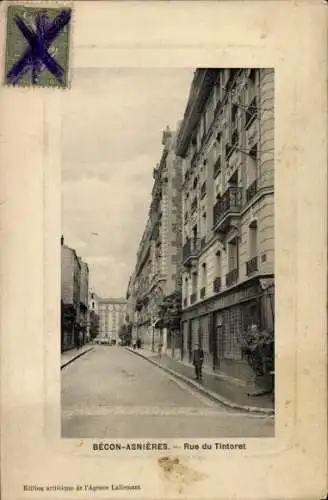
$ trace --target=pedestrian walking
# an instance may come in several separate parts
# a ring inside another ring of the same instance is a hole
[[[204,358],[204,353],[202,349],[199,344],[196,344],[195,349],[193,353],[193,363],[195,370],[195,374],[196,380],[201,380],[202,378],[202,369]]]

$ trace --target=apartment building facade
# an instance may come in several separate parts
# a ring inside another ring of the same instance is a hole
[[[88,336],[88,312],[89,292],[88,294],[89,288],[89,269],[87,263],[83,262],[82,259],[79,259],[80,265],[80,328],[81,340],[82,344],[86,343]]]
[[[133,338],[140,338],[143,344],[151,345],[153,349],[160,343],[166,348],[167,342],[167,331],[159,328],[159,315],[160,305],[165,297],[169,295],[181,287],[181,194],[182,180],[181,159],[175,156],[175,146],[176,134],[167,127],[162,136],[162,142],[163,148],[160,160],[153,172],[154,181],[151,202],[145,228],[137,254],[137,260],[131,285],[134,291],[135,309],[132,334]]]
[[[80,305],[81,263],[74,249],[69,247],[64,244],[64,239],[62,236],[61,241],[61,350],[63,351],[72,348],[78,344],[80,331]]]
[[[98,298],[97,305],[99,320],[99,332],[98,339],[108,341],[113,341],[117,342],[119,338],[119,333],[121,328],[124,323],[127,309],[127,302],[125,298]]]
[[[274,327],[274,71],[270,69],[197,69],[194,75],[184,116],[176,142],[176,154],[182,158],[183,182],[182,194],[183,234],[182,333],[181,356],[188,359],[197,343],[202,345],[205,355],[205,363],[215,370],[219,369],[236,378],[244,378],[250,370],[242,355],[241,339],[248,326],[255,324],[260,328],[272,331]]]

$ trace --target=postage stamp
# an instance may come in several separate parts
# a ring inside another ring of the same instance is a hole
[[[27,6],[17,5],[8,7],[7,14],[7,23],[5,69],[4,83],[8,85],[54,87],[64,88],[68,86],[68,69],[71,8],[39,8]]]

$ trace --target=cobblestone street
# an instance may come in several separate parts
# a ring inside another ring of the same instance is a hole
[[[120,438],[141,437],[145,438],[228,437],[272,437],[274,433],[273,418],[256,415],[251,415],[231,410],[213,402],[196,390],[140,357],[120,347],[106,346],[99,346],[94,350],[89,352],[66,367],[62,371],[62,438],[98,438],[105,437]]]

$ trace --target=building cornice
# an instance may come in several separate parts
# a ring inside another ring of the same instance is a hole
[[[194,75],[188,100],[182,123],[178,132],[175,151],[178,156],[185,157],[187,152],[188,146],[191,139],[192,133],[199,120],[217,77],[218,71],[217,69],[197,69]]]

